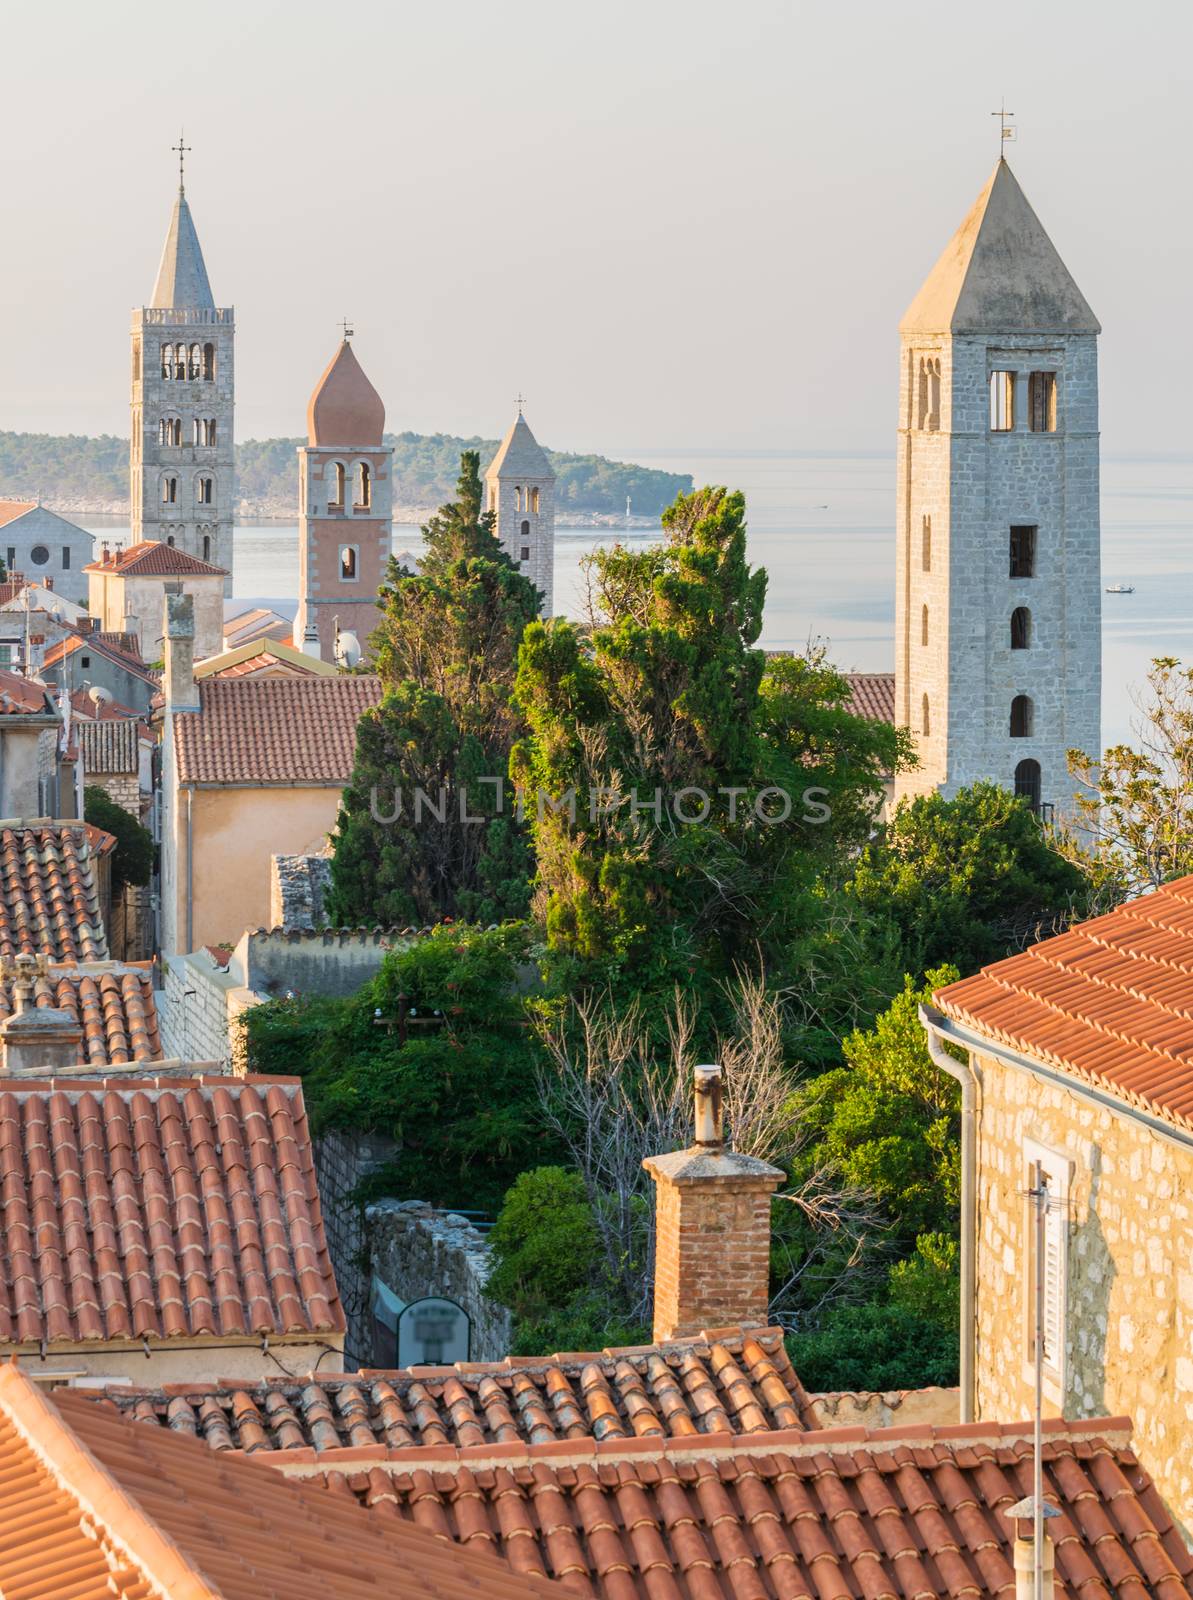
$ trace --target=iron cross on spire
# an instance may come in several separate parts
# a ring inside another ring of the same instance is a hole
[[[180,188],[180,194],[184,194],[184,164],[185,154],[190,152],[191,148],[184,143],[184,131],[180,130],[179,144],[170,148],[179,154]]]
[[[350,319],[344,318],[339,325],[340,325],[343,331],[343,337],[345,342],[354,336],[354,329],[349,320]]]
[[[1006,112],[1004,96],[1001,102],[999,110],[992,112],[992,116],[999,118],[1000,122],[1000,159],[1003,159],[1003,149],[1006,142],[1014,141],[1017,136],[1017,128],[1007,119],[1014,116],[1014,112]]]
[[[519,391],[517,398],[517,404],[520,416],[522,414],[525,401],[524,395]]]

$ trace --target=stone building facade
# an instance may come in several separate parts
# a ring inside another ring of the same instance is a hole
[[[896,798],[936,790],[948,796],[977,780],[992,780],[1027,796],[1035,806],[1071,806],[1066,750],[1100,751],[1100,517],[1096,320],[1005,163],[1001,163],[902,321],[897,504],[896,719],[914,733],[921,766],[897,779]]]
[[[234,462],[234,308],[216,306],[188,202],[181,182],[150,304],[132,312],[130,464],[131,541],[160,540],[228,571],[224,593],[231,594],[232,534],[236,504]]]
[[[386,573],[392,546],[392,447],[383,443],[385,408],[345,338],[315,389],[308,406],[308,445],[299,448],[299,603],[294,632],[295,644],[328,662],[336,660],[336,637],[352,632],[364,652],[379,620],[377,595]]]
[[[554,613],[555,474],[545,453],[539,445],[520,412],[505,437],[486,471],[487,509],[497,514],[496,530],[505,551],[522,573],[533,581],[543,594],[541,613],[546,618]]]

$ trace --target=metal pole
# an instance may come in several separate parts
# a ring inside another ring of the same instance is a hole
[[[1045,1248],[1046,1219],[1049,1199],[1047,1183],[1042,1164],[1038,1160],[1035,1165],[1035,1179],[1033,1201],[1036,1210],[1035,1249],[1035,1376],[1033,1462],[1034,1531],[1033,1536],[1034,1600],[1043,1600],[1043,1561],[1042,1420],[1044,1340]]]

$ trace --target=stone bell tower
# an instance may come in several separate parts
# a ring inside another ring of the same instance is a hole
[[[180,140],[180,183],[150,305],[132,312],[130,468],[132,542],[161,541],[228,571],[225,592],[231,594],[233,516],[236,505],[233,440],[234,374],[234,309],[216,307],[183,183],[184,148]]]
[[[519,407],[518,415],[485,473],[487,509],[497,513],[497,534],[506,553],[543,593],[541,615],[549,618],[553,613],[553,578],[555,519],[554,497],[556,477],[549,461],[527,424]]]
[[[299,549],[300,558],[299,605],[294,634],[295,646],[334,662],[336,631],[355,633],[363,652],[379,620],[377,594],[386,574],[392,543],[392,447],[383,443],[385,412],[381,398],[363,371],[346,335],[310,398],[308,409],[308,445],[299,448],[300,490]]]
[[[1072,747],[1100,755],[1101,616],[1097,354],[1098,322],[1003,159],[902,319],[897,510],[896,721],[913,732],[921,766],[897,779],[896,797],[938,790],[946,796],[983,778],[1013,789],[1045,814],[1072,809],[1065,751]]]

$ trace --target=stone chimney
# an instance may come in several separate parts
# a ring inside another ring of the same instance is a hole
[[[195,630],[193,597],[185,594],[166,594],[165,599],[163,692],[167,711],[197,711],[201,708],[194,675],[194,656]]]
[[[303,654],[319,659],[321,653],[318,632],[313,622],[308,622],[305,628],[301,642],[301,649]]]
[[[655,1280],[653,1338],[658,1342],[697,1335],[707,1328],[766,1325],[769,1297],[770,1206],[772,1191],[785,1180],[783,1172],[767,1163],[726,1148],[723,1136],[721,1067],[704,1064],[695,1068],[695,1143],[686,1150],[647,1158],[643,1164],[656,1184]]]
[[[79,1071],[83,1063],[83,1030],[71,1013],[48,1007],[39,1007],[35,1002],[34,980],[40,965],[35,957],[25,954],[17,957],[12,985],[13,1011],[0,1025],[0,1076],[50,1077]]]

